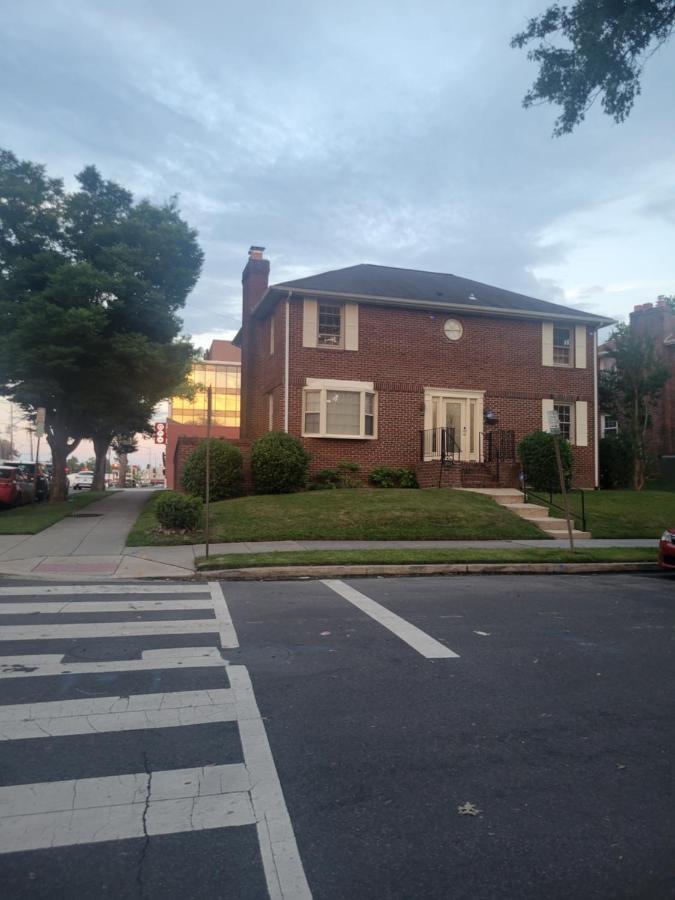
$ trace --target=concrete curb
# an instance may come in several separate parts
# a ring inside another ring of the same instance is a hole
[[[657,563],[633,562],[609,563],[503,563],[366,565],[286,566],[212,570],[201,570],[196,573],[197,578],[208,580],[280,580],[391,576],[413,576],[487,574],[587,574],[614,572],[653,572],[659,570]]]

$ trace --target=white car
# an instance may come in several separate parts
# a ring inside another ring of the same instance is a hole
[[[74,491],[91,489],[93,485],[93,472],[78,472],[76,473],[72,473],[68,475],[68,479],[70,487]]]

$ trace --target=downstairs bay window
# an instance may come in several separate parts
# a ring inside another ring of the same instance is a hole
[[[307,385],[303,391],[303,436],[355,439],[375,439],[377,435],[377,396],[372,383],[313,379],[307,379]]]

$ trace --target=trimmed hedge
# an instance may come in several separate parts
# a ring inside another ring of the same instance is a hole
[[[251,457],[252,478],[256,492],[260,494],[274,494],[295,492],[304,488],[307,481],[307,471],[310,457],[300,440],[284,432],[270,432],[253,442]]]
[[[551,434],[539,430],[528,435],[518,444],[518,453],[527,484],[535,490],[557,492],[560,488],[560,483],[555,454],[554,443],[555,439]],[[568,440],[560,439],[560,454],[567,487],[571,484],[572,452]]]
[[[199,497],[189,497],[182,494],[170,491],[166,491],[160,495],[155,506],[155,513],[158,521],[165,528],[176,529],[195,530],[201,522],[203,503]]]
[[[386,466],[381,466],[373,469],[369,474],[369,482],[377,487],[384,488],[417,488],[419,487],[416,475],[412,469],[406,468],[397,468]]]
[[[210,500],[217,501],[241,495],[243,488],[243,467],[242,454],[238,448],[222,439],[212,438],[210,442]],[[207,441],[203,440],[187,459],[183,474],[182,483],[187,493],[206,499],[206,449]]]

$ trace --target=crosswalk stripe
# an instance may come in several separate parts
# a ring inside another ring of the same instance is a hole
[[[143,651],[141,659],[125,660],[109,660],[81,663],[70,662],[65,664],[63,654],[51,654],[28,656],[0,656],[0,678],[35,677],[141,671],[184,668],[196,668],[226,666],[226,662],[215,647],[182,647],[178,648]]]
[[[190,610],[213,609],[210,598],[181,600],[157,600],[150,597],[131,600],[121,601],[112,600],[104,601],[69,601],[63,602],[56,599],[51,601],[43,602],[31,602],[13,603],[0,601],[0,616],[8,614],[24,614],[28,615],[46,613],[52,614],[104,612],[144,612],[158,610],[173,610],[177,611]]]
[[[219,625],[219,634],[222,647],[235,648],[239,645],[237,636],[221,586],[218,582],[210,582],[208,586],[210,590],[215,615]]]
[[[0,854],[51,847],[254,824],[255,819],[249,795],[250,782],[246,768],[242,763],[95,778],[19,785],[0,788]]]
[[[236,719],[233,696],[230,689],[204,690],[103,697],[0,706],[0,741],[38,738],[185,726],[227,721]]]
[[[219,633],[219,622],[215,619],[199,620],[166,620],[119,622],[105,622],[40,625],[13,625],[0,627],[0,641],[41,640],[141,636],[175,634]]]
[[[4,587],[0,587],[0,596],[33,596],[95,594],[117,594],[121,595],[132,594],[168,594],[209,593],[208,584],[141,584],[137,585],[123,584],[93,584],[89,585],[43,585]]]

